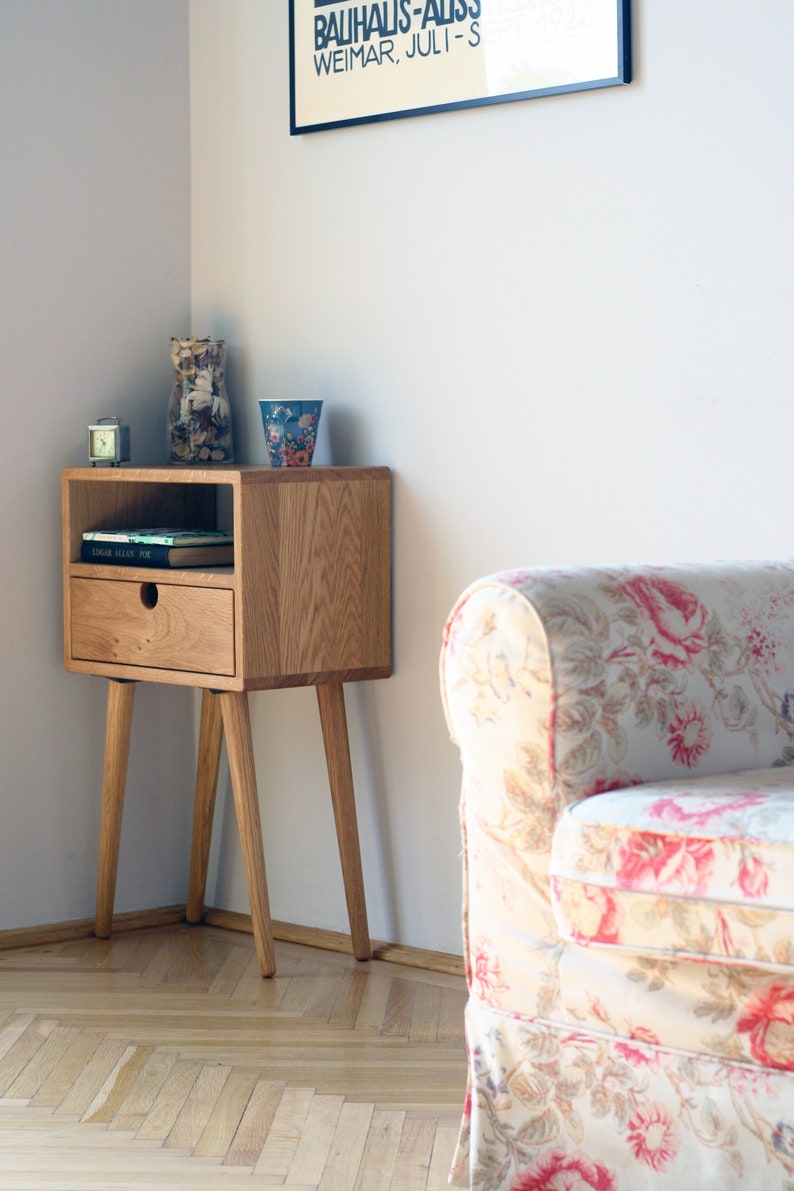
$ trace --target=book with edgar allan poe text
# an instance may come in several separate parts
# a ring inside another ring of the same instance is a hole
[[[170,568],[230,565],[233,561],[233,536],[231,532],[168,528],[143,529],[94,530],[83,533],[81,560],[89,563]]]

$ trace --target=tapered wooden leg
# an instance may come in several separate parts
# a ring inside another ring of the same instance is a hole
[[[340,683],[318,684],[316,688],[332,798],[354,955],[360,960],[368,960],[371,954],[360,852],[343,687]]]
[[[204,904],[217,785],[223,738],[223,721],[218,695],[206,689],[202,693],[202,700],[195,791],[192,842],[186,917],[189,923],[199,923],[203,918]]]
[[[229,764],[251,912],[254,937],[260,972],[265,978],[275,974],[275,960],[266,877],[260,813],[256,782],[247,694],[243,692],[222,692],[218,696],[221,706]]]
[[[98,875],[95,926],[95,935],[106,939],[111,933],[123,809],[136,683],[113,679],[109,681],[107,713]]]

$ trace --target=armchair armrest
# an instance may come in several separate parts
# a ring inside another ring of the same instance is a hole
[[[440,665],[443,702],[449,730],[460,751],[463,773],[461,812],[465,858],[465,942],[474,990],[495,1004],[507,1004],[517,936],[529,947],[538,977],[538,1012],[544,1012],[553,998],[555,956],[560,945],[549,904],[548,875],[551,842],[560,813],[567,804],[605,791],[648,782],[766,768],[794,760],[794,566],[785,562],[680,566],[550,569],[504,572],[480,580],[461,594],[446,625]]]

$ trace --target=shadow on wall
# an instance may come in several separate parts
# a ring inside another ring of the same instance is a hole
[[[370,438],[365,432],[366,425],[359,411],[327,402],[324,407],[324,415],[326,419],[327,435],[331,463],[338,466],[365,466],[373,462],[369,448]]]

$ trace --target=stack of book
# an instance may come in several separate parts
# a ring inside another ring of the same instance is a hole
[[[81,558],[83,562],[140,567],[179,568],[229,565],[233,563],[233,533],[224,531],[174,528],[102,529],[84,532],[82,536]]]

